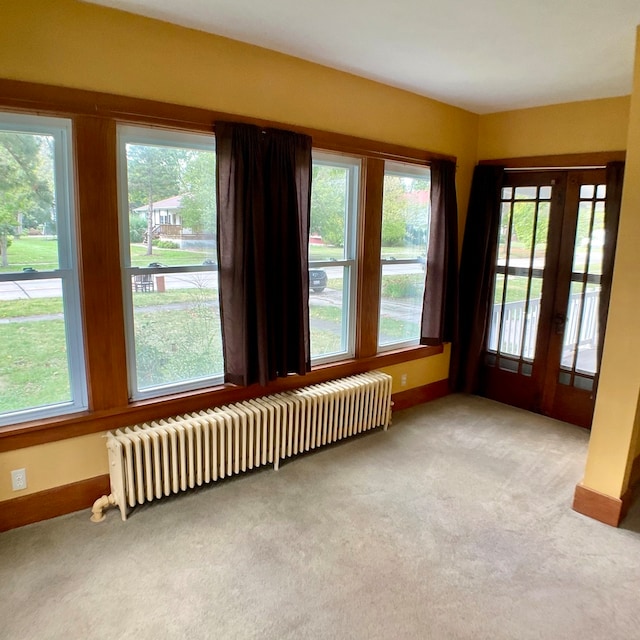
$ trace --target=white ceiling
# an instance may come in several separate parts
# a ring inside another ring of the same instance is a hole
[[[315,0],[89,0],[93,2],[251,43],[398,87],[476,112],[484,113],[578,100],[627,95],[631,92],[636,24],[640,24],[640,0]]]

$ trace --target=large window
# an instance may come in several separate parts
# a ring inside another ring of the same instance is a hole
[[[222,381],[223,362],[219,308],[216,238],[215,163],[214,137],[210,136],[170,132],[122,126],[119,131],[121,226],[124,300],[127,320],[127,346],[130,393],[133,398],[142,398],[212,385]]]
[[[0,424],[53,416],[86,408],[87,399],[79,302],[79,291],[72,204],[70,140],[71,124],[69,120],[0,114],[0,301],[0,343],[3,348],[0,357]]]
[[[430,172],[428,168],[404,163],[385,162],[381,248],[381,290],[380,297],[379,348],[386,349],[417,344],[419,339],[425,280],[425,269],[429,234],[430,212]]]
[[[346,156],[314,151],[313,158],[312,193],[309,252],[309,273],[310,295],[309,302],[311,345],[311,355],[314,362],[322,362],[354,354],[354,321],[356,269],[356,218],[358,204],[360,161]]]

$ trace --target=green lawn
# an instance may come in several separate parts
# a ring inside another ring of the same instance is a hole
[[[8,250],[9,266],[0,270],[6,272],[22,271],[23,267],[31,267],[41,271],[58,268],[58,248],[56,239],[33,236],[22,236],[14,239]],[[146,266],[152,262],[158,262],[165,265],[201,265],[204,260],[215,258],[211,254],[203,251],[198,251],[175,249],[166,249],[154,247],[152,256],[146,255],[146,245],[140,244],[130,244],[132,266]],[[343,259],[344,255],[344,248],[310,245],[309,250],[309,260],[320,260]],[[384,257],[407,258],[416,258],[420,252],[416,247],[384,247],[383,251]]]
[[[26,236],[15,238],[8,250],[9,267],[0,268],[4,272],[12,272],[21,271],[25,267],[31,267],[39,271],[44,271],[58,268],[58,247],[56,239]],[[154,247],[152,256],[146,255],[146,246],[141,244],[131,244],[131,261],[133,266],[146,266],[152,262],[157,262],[167,265],[201,265],[205,259],[212,259],[211,255],[203,251],[189,251],[177,249],[166,249]]]
[[[59,403],[70,400],[70,389],[67,368],[66,345],[63,320],[59,319],[37,322],[18,322],[0,325],[0,344],[10,345],[10,349],[4,349],[0,358],[0,412],[5,412]]]
[[[57,239],[52,238],[34,237],[15,237],[7,251],[9,263],[9,267],[0,267],[0,271],[5,272],[12,272],[21,271],[26,267],[31,267],[40,271],[50,270],[58,268],[58,248]]]

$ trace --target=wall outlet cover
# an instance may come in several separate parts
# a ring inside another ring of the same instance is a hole
[[[15,491],[23,490],[27,488],[26,469],[21,469],[11,470],[12,488]]]

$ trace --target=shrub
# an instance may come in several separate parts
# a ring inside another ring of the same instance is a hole
[[[152,241],[152,245],[159,248],[172,249],[179,249],[179,244],[173,241],[168,240],[164,240],[154,239]]]
[[[132,216],[129,221],[130,242],[135,243],[139,243],[143,242],[144,237],[147,227],[147,223],[145,218],[139,217],[134,217]]]
[[[392,275],[384,276],[382,282],[382,296],[386,298],[407,298],[421,295],[424,284],[424,275],[420,274],[404,274],[402,275]]]

